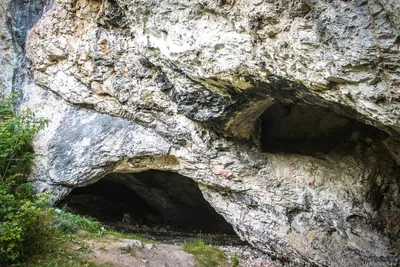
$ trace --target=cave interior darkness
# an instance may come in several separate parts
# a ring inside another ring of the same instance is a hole
[[[387,138],[387,134],[378,129],[360,122],[356,120],[345,117],[330,109],[324,107],[303,103],[297,103],[286,101],[280,101],[275,103],[265,110],[260,118],[261,126],[260,143],[263,152],[277,153],[281,152],[286,153],[294,153],[321,157],[333,151],[339,153],[347,153],[354,150],[356,146],[366,142],[367,139],[372,140]]]
[[[92,217],[107,224],[118,223],[144,225],[152,227],[157,226],[167,227],[175,231],[235,235],[233,228],[222,216],[218,214],[204,198],[196,182],[191,179],[176,173],[163,171],[150,170],[139,173],[115,173],[109,174],[95,183],[82,187],[76,188],[57,205],[70,212]]]

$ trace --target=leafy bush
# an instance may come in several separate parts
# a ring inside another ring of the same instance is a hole
[[[46,248],[47,243],[54,233],[53,227],[51,227],[51,211],[48,207],[48,197],[44,194],[29,197],[25,194],[15,193],[10,193],[2,186],[0,186],[0,266],[17,262],[38,252]]]
[[[31,145],[31,138],[46,125],[47,121],[42,119],[36,119],[34,113],[28,109],[16,115],[13,110],[13,102],[16,97],[11,97],[6,99],[0,99],[0,266],[6,265],[18,262],[32,254],[46,247],[45,245],[49,238],[53,233],[53,227],[51,227],[51,210],[47,203],[48,196],[44,194],[36,195],[33,194],[30,185],[26,184],[26,178],[31,166],[34,155]]]
[[[23,182],[30,169],[34,155],[31,145],[31,140],[33,136],[46,126],[48,120],[40,119],[36,119],[34,114],[30,109],[25,110],[19,114],[14,113],[13,103],[15,99],[15,95],[6,99],[0,99],[0,179],[3,186],[10,186],[20,184]]]

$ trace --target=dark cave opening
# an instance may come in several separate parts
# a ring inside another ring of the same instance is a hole
[[[144,225],[150,227],[164,227],[180,232],[193,232],[209,234],[219,234],[236,235],[232,227],[222,216],[218,214],[204,198],[196,182],[189,178],[172,172],[150,170],[139,173],[115,173],[109,174],[95,183],[75,189],[58,204],[65,210],[95,218],[107,224],[119,223],[135,225]]]
[[[69,210],[79,214],[89,216],[105,222],[119,222],[123,220],[126,213],[142,220],[150,216],[159,216],[158,211],[149,205],[134,191],[123,184],[107,179],[102,179],[97,182],[84,187],[80,187],[75,189],[66,197],[62,201],[61,206],[63,206]]]
[[[345,117],[332,110],[327,108],[309,104],[288,102],[281,101],[273,104],[261,115],[261,130],[260,141],[262,151],[274,153],[281,152],[302,154],[316,156],[324,155],[334,150],[344,152],[352,151],[358,144],[363,143],[380,138],[384,138],[388,135],[373,127],[362,123],[356,120]]]

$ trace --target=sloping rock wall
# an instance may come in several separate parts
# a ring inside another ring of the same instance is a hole
[[[7,24],[7,16],[9,5],[9,1],[0,1],[0,40],[1,38],[0,47],[0,73],[2,73],[0,76],[0,96],[7,95],[5,94],[10,94],[11,91],[14,68],[16,57],[13,46],[12,38],[11,33]]]
[[[50,119],[49,127],[38,135],[35,141],[35,149],[38,155],[31,178],[38,190],[52,190],[60,199],[74,188],[92,183],[111,173],[135,173],[147,170],[172,171],[191,178],[199,184],[205,198],[234,228],[240,237],[266,252],[304,264],[310,262],[320,265],[343,266],[357,266],[365,264],[395,264],[399,262],[400,218],[399,177],[400,88],[399,66],[400,35],[399,31],[400,5],[397,1],[360,0],[354,1],[235,1],[229,0],[211,1],[137,0],[133,1],[55,0],[35,25],[29,30],[26,41],[27,78],[22,81],[23,107],[31,107],[39,115]],[[290,150],[274,146],[273,151],[265,147],[265,138],[282,134],[293,141],[298,130],[303,138],[339,136],[337,144],[316,153],[306,153],[298,147]],[[279,116],[267,112],[276,102],[284,106]],[[268,124],[273,116],[276,121],[289,122],[284,127],[274,128]],[[304,114],[295,107],[318,107]],[[350,128],[343,134],[346,125],[363,125]]]

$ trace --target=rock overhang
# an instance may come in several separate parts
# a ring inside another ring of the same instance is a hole
[[[33,80],[26,80],[24,106],[37,107],[39,115],[51,117],[50,127],[36,138],[35,147],[39,155],[31,177],[41,189],[52,188],[60,198],[74,187],[93,182],[113,171],[139,172],[149,169],[174,171],[200,182],[203,194],[213,207],[231,223],[240,236],[259,248],[292,259],[332,265],[376,262],[383,258],[393,262],[398,260],[396,237],[400,231],[396,225],[399,183],[398,167],[383,147],[365,139],[350,152],[325,154],[322,158],[290,153],[263,153],[258,146],[260,130],[258,117],[276,102],[313,105],[326,108],[337,114],[380,128],[392,136],[384,142],[395,160],[398,143],[399,107],[396,91],[398,85],[396,33],[397,3],[391,2],[393,12],[387,17],[379,1],[341,2],[308,2],[298,6],[293,2],[231,1],[213,2],[137,1],[135,5],[123,2],[77,1],[56,1],[29,33],[26,48]],[[338,31],[338,25],[344,26],[349,32]],[[354,27],[350,14],[358,24]]]

